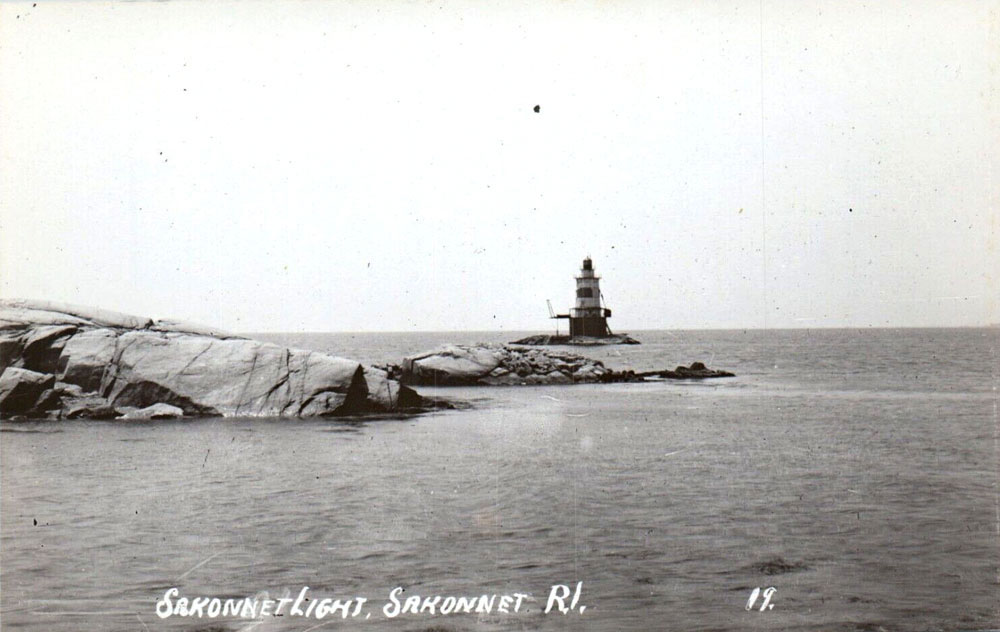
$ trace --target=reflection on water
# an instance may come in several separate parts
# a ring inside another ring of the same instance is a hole
[[[614,364],[648,370],[699,360],[738,373],[738,378],[716,382],[422,390],[476,401],[473,409],[373,421],[212,419],[192,421],[27,423],[2,425],[1,607],[4,629],[72,630],[245,629],[247,620],[157,619],[154,604],[170,586],[192,596],[296,595],[304,585],[319,597],[369,597],[371,619],[330,622],[328,627],[377,630],[662,629],[697,630],[980,629],[999,626],[997,585],[995,361],[981,350],[996,347],[996,330],[890,330],[855,332],[642,332],[640,347],[585,350]],[[397,585],[420,596],[526,592],[535,597],[515,615],[384,618],[380,609]],[[318,335],[300,337],[292,343],[381,362],[464,334]],[[580,582],[585,614],[541,614],[550,585]],[[254,630],[304,630],[323,622],[272,616]],[[745,610],[753,589],[773,587],[772,610]]]

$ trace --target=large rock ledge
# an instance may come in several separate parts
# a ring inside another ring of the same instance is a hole
[[[623,382],[641,382],[650,379],[700,379],[722,377],[734,377],[732,373],[712,370],[697,362],[688,367],[678,367],[674,370],[653,371],[640,373],[631,370],[617,371],[606,368],[602,362],[567,352],[491,344],[474,345],[448,345],[405,358],[401,365],[390,365],[385,368],[389,375],[405,384],[429,386],[469,386],[534,385]]]
[[[385,413],[417,410],[426,403],[415,391],[389,378],[386,372],[348,359],[251,340],[208,327],[42,301],[0,300],[0,418],[156,418],[189,416],[309,417]]]

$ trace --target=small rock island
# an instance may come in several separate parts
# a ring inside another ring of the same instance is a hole
[[[703,363],[695,362],[689,367],[679,366],[672,370],[659,370],[638,373],[632,370],[611,370],[600,361],[567,352],[491,344],[473,345],[448,345],[405,358],[401,364],[384,367],[390,377],[406,384],[422,386],[496,386],[519,385],[553,385],[587,383],[639,382],[661,379],[682,380],[734,377],[733,373],[708,369]]]

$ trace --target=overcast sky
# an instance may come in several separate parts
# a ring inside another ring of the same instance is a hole
[[[354,2],[265,2],[3,3],[0,19],[0,296],[49,299],[210,323],[241,331],[551,330],[545,299],[563,312],[573,303],[575,274],[584,255],[592,255],[612,317],[611,329],[975,325],[998,322],[998,79],[1000,23],[996,2],[607,2],[443,3],[366,0]]]

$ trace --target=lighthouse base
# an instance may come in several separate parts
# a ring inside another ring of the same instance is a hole
[[[625,334],[613,334],[609,336],[598,337],[584,336],[549,335],[542,334],[527,337],[512,342],[511,344],[542,346],[553,345],[586,346],[629,344],[640,344],[639,341]]]
[[[608,326],[606,317],[601,316],[570,317],[570,336],[585,336],[597,338],[601,338],[611,336],[612,334]]]

